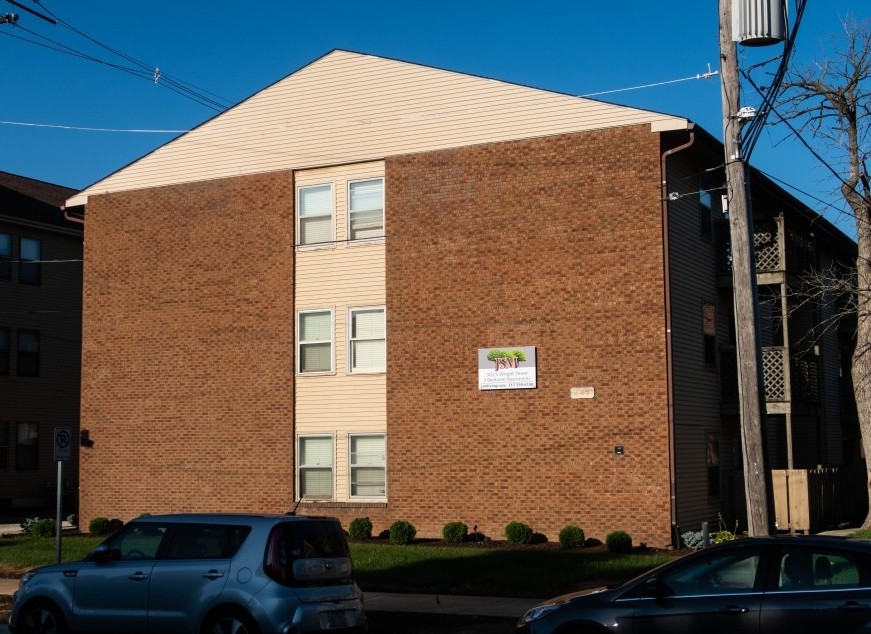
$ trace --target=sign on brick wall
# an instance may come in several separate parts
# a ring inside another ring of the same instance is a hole
[[[496,348],[484,348],[478,350],[478,378],[480,390],[528,389],[537,388],[536,359],[536,347],[526,347],[508,346]]]

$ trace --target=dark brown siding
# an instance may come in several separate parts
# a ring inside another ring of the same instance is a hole
[[[659,176],[659,138],[647,125],[391,158],[387,160],[388,476],[390,517],[411,521],[422,534],[439,534],[446,521],[460,520],[499,540],[508,521],[524,521],[553,541],[562,527],[578,523],[590,537],[603,539],[610,530],[628,530],[636,540],[660,545],[670,543],[669,468]],[[477,352],[480,347],[536,346],[538,358],[537,390],[478,391]],[[571,387],[595,387],[594,399],[570,399]],[[623,446],[625,456],[615,457],[615,446]]]
[[[88,430],[94,446],[82,450],[81,514],[84,527],[95,515],[125,520],[144,512],[181,511],[287,511],[292,505],[293,393],[293,186],[290,172],[91,197],[87,208],[84,365],[82,427]]]

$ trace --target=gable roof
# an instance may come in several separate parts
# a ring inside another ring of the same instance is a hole
[[[682,118],[364,54],[335,50],[80,192],[68,201],[68,206],[85,204],[89,195],[257,173],[381,159],[386,156],[636,124],[650,124],[653,131],[686,128],[688,122]]]

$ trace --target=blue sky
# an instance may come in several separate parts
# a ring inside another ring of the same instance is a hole
[[[194,85],[197,94],[225,105],[235,104],[337,47],[577,95],[619,90],[595,98],[688,117],[717,138],[723,137],[719,78],[676,81],[719,69],[717,0],[627,1],[605,3],[574,0],[443,0],[433,2],[386,0],[305,2],[286,0],[245,3],[214,0],[207,2],[154,0],[144,3],[109,0],[74,2],[16,0],[29,8],[54,14],[80,33],[62,24],[52,25],[2,0],[0,14],[18,13],[18,25],[0,24],[0,59],[4,59],[0,104],[0,170],[82,189],[170,140],[177,134],[152,130],[187,130],[218,114],[216,110],[169,89],[167,77]],[[765,172],[811,195],[793,192],[853,236],[853,222],[843,217],[832,179],[799,144],[786,138],[786,131],[769,124],[756,146],[750,161]],[[826,39],[841,32],[840,19],[850,13],[862,19],[870,16],[869,0],[809,0],[798,39],[798,58],[807,61],[820,56]],[[741,50],[741,65],[753,64],[777,55],[782,47]],[[121,53],[123,57],[100,47],[81,33]],[[757,104],[751,94],[745,94],[744,105]],[[144,77],[118,68],[138,69]],[[620,90],[664,82],[661,86]],[[74,55],[54,50],[64,45]],[[152,80],[157,67],[162,79]]]

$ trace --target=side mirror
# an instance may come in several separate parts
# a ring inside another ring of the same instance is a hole
[[[99,563],[104,563],[121,559],[121,553],[119,549],[110,548],[105,544],[100,544],[94,548],[88,556],[89,560]]]
[[[644,587],[645,595],[648,596],[660,597],[669,594],[667,587],[663,584],[658,576],[654,575],[646,579],[644,583]]]

